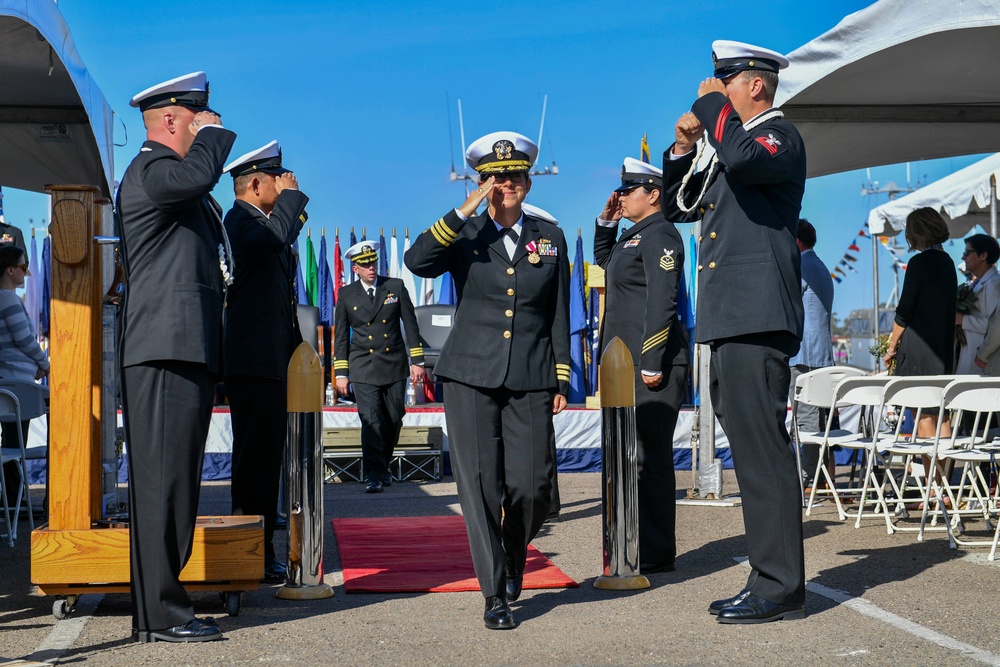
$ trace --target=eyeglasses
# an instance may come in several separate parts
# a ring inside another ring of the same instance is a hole
[[[22,263],[24,264],[19,264],[15,265],[16,268],[20,268],[22,271],[27,272],[29,268],[29,264],[27,263]]]
[[[973,251],[967,248],[962,254],[961,257],[964,258],[966,257],[973,252]]]
[[[500,173],[490,174],[479,182],[483,183],[486,182],[490,176],[495,177],[497,183],[505,183],[508,179],[513,183],[522,183],[527,179],[528,175],[526,172],[506,172]]]

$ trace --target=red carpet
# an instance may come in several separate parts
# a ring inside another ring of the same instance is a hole
[[[479,586],[474,571],[464,521],[461,516],[440,516],[436,517],[411,517],[334,519],[332,523],[336,536],[347,592],[446,592],[479,591]],[[576,583],[533,547],[529,546],[523,585],[524,589],[577,587]]]

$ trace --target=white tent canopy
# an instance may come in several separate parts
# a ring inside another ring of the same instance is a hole
[[[51,0],[0,0],[0,146],[0,185],[39,192],[48,184],[78,184],[99,186],[106,196],[110,195],[113,182],[113,112],[76,51],[69,29],[56,4]]]
[[[871,232],[877,235],[894,235],[904,231],[906,216],[916,208],[929,207],[941,213],[947,222],[952,238],[963,238],[977,224],[987,230],[991,230],[991,206],[995,208],[995,194],[994,185],[1000,174],[1000,153],[997,153],[900,198],[881,205],[870,211],[868,222]]]
[[[836,27],[787,55],[791,64],[782,72],[776,103],[794,123],[804,137],[808,156],[808,176],[812,177],[873,166],[1000,150],[1000,4],[994,0],[884,0],[844,18]]]

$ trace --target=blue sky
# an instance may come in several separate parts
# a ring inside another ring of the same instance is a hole
[[[627,4],[594,0],[502,3],[434,2],[249,1],[175,5],[116,0],[63,0],[59,2],[80,55],[117,114],[115,168],[119,178],[144,139],[140,115],[127,104],[133,93],[166,79],[195,70],[207,70],[212,88],[212,106],[223,114],[223,123],[239,134],[231,158],[277,138],[310,201],[308,227],[317,246],[321,229],[346,236],[351,226],[376,236],[380,228],[415,235],[465,198],[462,184],[448,180],[452,162],[462,172],[456,101],[463,100],[466,143],[494,130],[509,129],[538,138],[543,94],[549,97],[539,164],[558,163],[560,175],[536,178],[528,201],[556,215],[572,244],[581,228],[587,262],[592,260],[593,221],[615,186],[623,157],[638,157],[640,137],[648,133],[654,161],[672,141],[674,122],[693,102],[699,81],[711,74],[712,39],[748,40],[787,53],[833,27],[845,15],[871,3],[851,0],[826,3],[774,0],[766,5],[728,0]],[[869,207],[885,202],[886,196],[861,197],[868,175],[860,171],[809,180],[802,213],[818,227],[818,254],[833,268],[866,220]],[[836,287],[835,311],[841,316],[872,302],[871,251],[866,245],[857,263],[858,271]],[[7,220],[24,228],[47,217],[47,199],[5,188],[4,210]],[[911,164],[911,181],[931,182],[973,162],[975,156]],[[906,184],[906,168],[902,165],[872,169],[871,180]],[[214,194],[227,209],[232,200],[231,179],[224,177]],[[882,300],[892,289],[888,255],[882,250]],[[950,248],[957,258],[961,242]]]

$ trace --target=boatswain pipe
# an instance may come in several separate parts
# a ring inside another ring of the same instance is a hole
[[[322,420],[323,374],[319,357],[309,343],[303,341],[294,352],[288,366],[287,397],[288,425],[287,474],[286,487],[289,512],[288,525],[288,550],[286,583],[275,593],[278,598],[296,600],[326,599],[334,595],[333,589],[323,581],[323,537],[324,533]]]
[[[622,340],[615,336],[604,350],[600,366],[600,392],[602,411],[602,500],[603,522],[603,574],[595,580],[594,587],[605,590],[636,590],[650,587],[648,579],[640,573],[638,534],[638,476],[635,408],[635,371],[631,354]]]

